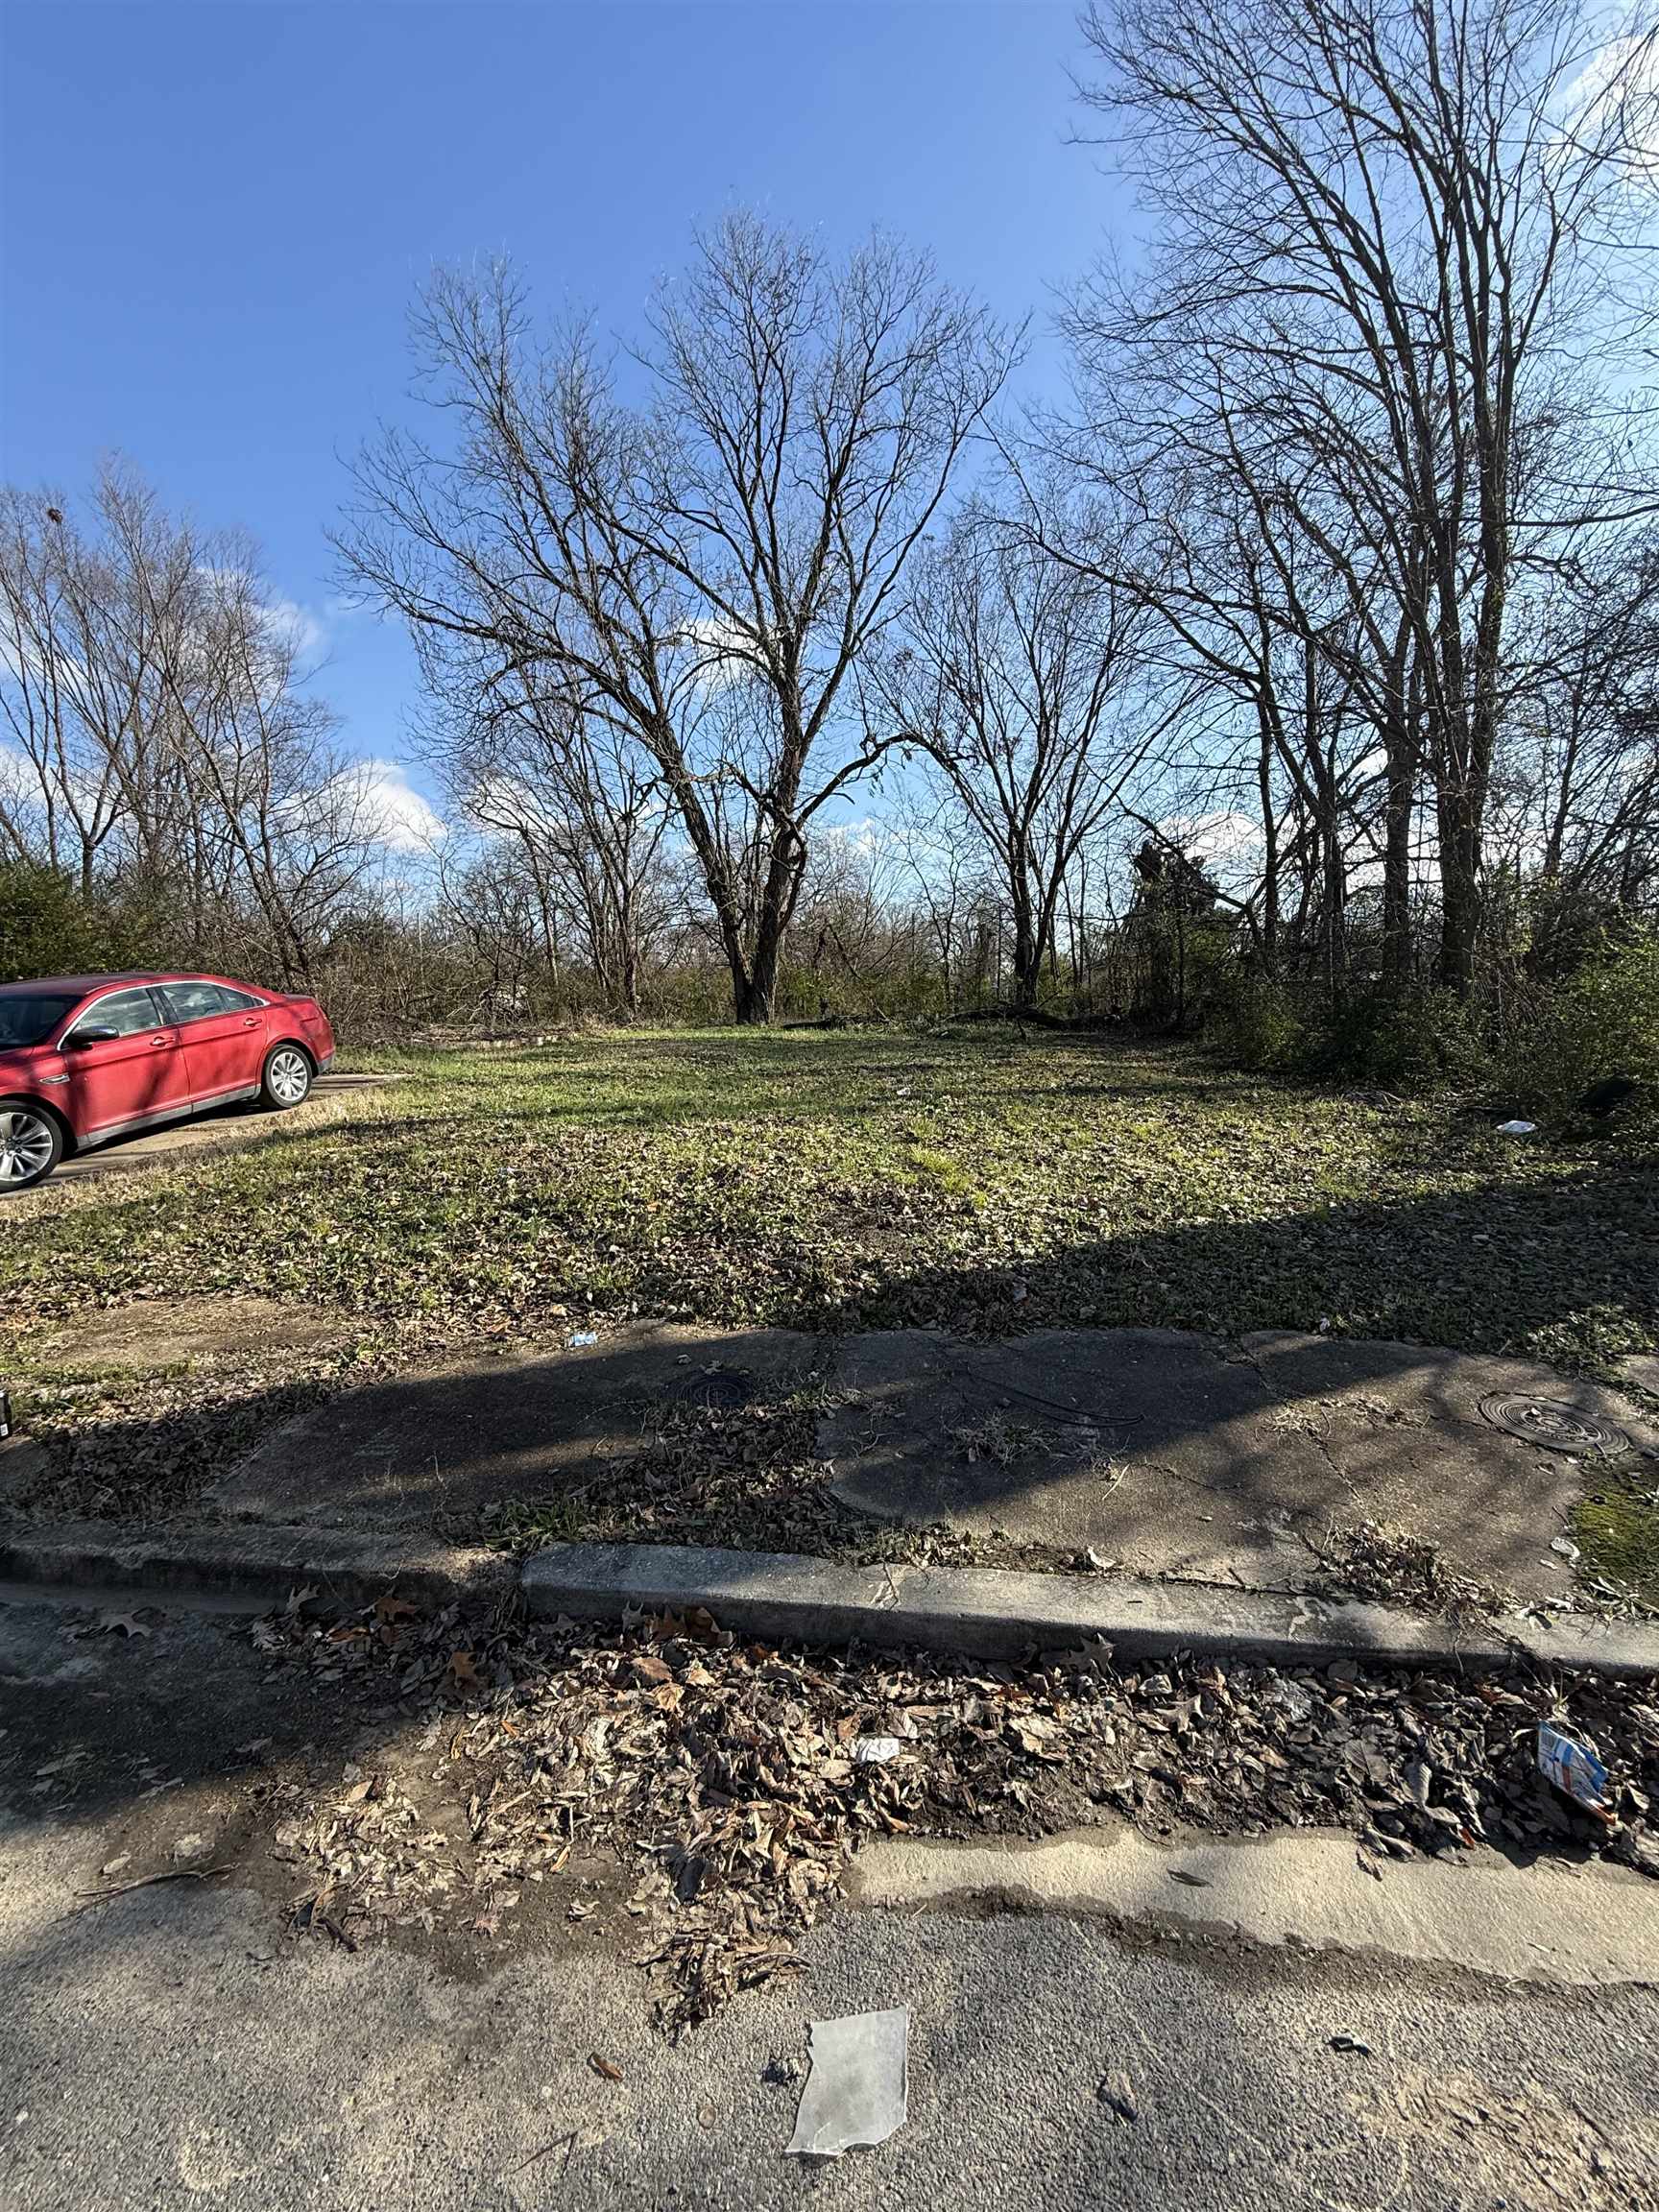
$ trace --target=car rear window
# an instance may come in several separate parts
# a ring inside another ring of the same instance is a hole
[[[258,1007],[260,1001],[249,995],[229,987],[203,980],[169,983],[162,987],[174,1022],[180,1025],[196,1021],[233,1012],[245,1012]]]
[[[52,1033],[79,1001],[78,996],[29,995],[0,995],[0,1049],[24,1047],[40,1044]]]
[[[161,988],[175,1022],[181,1024],[222,1014],[229,1010],[231,995],[208,981],[168,982]]]

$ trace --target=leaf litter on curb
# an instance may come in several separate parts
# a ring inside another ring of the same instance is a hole
[[[364,1750],[328,1791],[273,1795],[276,1851],[301,1877],[292,1920],[349,1947],[398,1928],[512,1938],[519,1906],[541,1890],[572,1926],[602,1911],[643,1933],[641,1959],[660,1982],[659,2023],[675,2033],[794,1965],[797,1941],[831,1905],[860,1844],[882,1836],[1044,1835],[1118,1815],[1157,1839],[1337,1825],[1355,1832],[1367,1874],[1420,1855],[1454,1859],[1474,1845],[1596,1854],[1659,1875],[1659,1837],[1649,1819],[1659,1770],[1659,1695],[1654,1684],[1521,1668],[1489,1677],[1367,1669],[1349,1661],[1290,1671],[1174,1655],[1150,1668],[1117,1666],[1103,1644],[1021,1667],[875,1651],[776,1647],[725,1630],[704,1611],[637,1618],[617,1628],[463,1616],[453,1605],[421,1619],[383,1603],[337,1625],[290,1612],[254,1625],[257,1648],[362,1702],[385,1737],[413,1738],[421,1778]],[[1540,1720],[1594,1740],[1606,1766],[1609,1818],[1594,1818],[1550,1789],[1535,1770]],[[900,1741],[904,1757],[874,1761],[857,1754],[872,1738]],[[620,1873],[619,1902],[592,1873],[610,1862]]]

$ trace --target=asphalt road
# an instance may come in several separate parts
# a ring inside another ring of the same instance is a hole
[[[1375,1948],[1313,1955],[1190,1925],[1183,1934],[1061,1909],[858,1908],[841,1910],[806,1944],[801,1974],[749,1996],[674,2045],[655,2032],[625,1914],[548,1924],[500,1964],[421,1939],[357,1953],[288,1934],[259,1815],[271,1760],[341,1757],[304,1686],[267,1677],[243,1623],[173,1616],[133,1640],[91,1615],[0,1605],[0,2204],[21,2207],[335,2206],[924,2207],[1316,2207],[1344,2212],[1659,2205],[1659,1994],[1617,1977],[1568,1990],[1389,1957],[1382,1885]],[[909,2122],[884,2145],[827,2166],[785,2160],[810,2018],[902,2004],[912,2010]],[[228,1875],[147,1886],[92,1904],[83,1894],[123,1851],[132,1867],[226,1864]],[[1136,2116],[1118,2117],[1096,2094],[1107,2077]]]

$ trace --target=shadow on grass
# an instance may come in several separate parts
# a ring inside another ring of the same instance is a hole
[[[778,1301],[794,1328],[741,1326],[714,1341],[693,1330],[562,1353],[574,1323],[526,1314],[518,1325],[535,1351],[471,1360],[458,1344],[449,1364],[345,1388],[299,1417],[289,1389],[241,1395],[218,1417],[197,1403],[159,1425],[101,1415],[77,1450],[100,1485],[92,1506],[116,1515],[153,1510],[170,1495],[156,1468],[176,1459],[175,1508],[193,1505],[236,1457],[243,1463],[214,1493],[218,1510],[266,1520],[424,1529],[510,1505],[530,1514],[600,1483],[625,1525],[630,1464],[706,1369],[720,1369],[766,1403],[779,1403],[812,1380],[836,1388],[836,1339],[871,1330],[925,1329],[1002,1350],[941,1358],[930,1416],[940,1438],[1008,1403],[1058,1440],[1036,1451],[977,1455],[932,1490],[904,1456],[863,1445],[856,1504],[935,1520],[949,1512],[1074,1549],[1094,1542],[1080,1466],[1114,1450],[1209,1488],[1240,1530],[1291,1508],[1305,1525],[1366,1517],[1366,1494],[1417,1493],[1437,1542],[1461,1519],[1483,1535],[1473,1570],[1502,1581],[1536,1561],[1561,1518],[1543,1527],[1539,1504],[1561,1462],[1534,1458],[1531,1482],[1517,1480],[1515,1456],[1469,1448],[1456,1494],[1437,1499],[1422,1432],[1385,1420],[1344,1455],[1319,1442],[1320,1407],[1334,1397],[1409,1386],[1427,1423],[1469,1421],[1442,1343],[1583,1365],[1659,1337],[1659,1188],[1632,1163],[1564,1180],[1325,1209],[1286,1220],[1208,1223],[1064,1243],[1019,1264],[909,1265],[902,1238],[848,1291],[823,1286]],[[678,1273],[636,1286],[645,1312],[696,1304],[698,1285]],[[1160,1492],[1125,1498],[1125,1546],[1156,1547]],[[777,1527],[793,1471],[756,1461],[763,1527]],[[1141,1330],[1140,1347],[1099,1354],[1037,1332]],[[1300,1331],[1306,1346],[1238,1357],[1235,1348],[1252,1332]],[[1019,1406],[1020,1360],[1035,1359],[1050,1411]],[[802,1454],[798,1479],[804,1522],[823,1479]],[[685,1510],[677,1521],[708,1539],[717,1526]],[[1374,1355],[1354,1338],[1427,1348]],[[661,1497],[659,1531],[677,1526],[672,1497]],[[722,1511],[742,1502],[741,1460]],[[897,1407],[906,1394],[902,1375],[883,1382]],[[1200,1333],[1171,1348],[1158,1330]],[[77,1496],[62,1480],[40,1501]]]

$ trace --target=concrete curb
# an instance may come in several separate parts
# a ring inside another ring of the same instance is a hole
[[[568,1546],[546,1549],[525,1562],[522,1580],[528,1610],[539,1617],[614,1618],[627,1608],[680,1611],[704,1606],[723,1623],[762,1635],[1004,1656],[1103,1638],[1125,1657],[1185,1649],[1224,1660],[1250,1658],[1285,1665],[1326,1664],[1340,1657],[1385,1665],[1500,1669],[1524,1660],[1628,1677],[1659,1672],[1659,1632],[1585,1621],[1546,1627],[1527,1617],[1509,1616],[1494,1628],[1377,1606],[1150,1580],[915,1567],[854,1567],[809,1556],[660,1546]]]
[[[59,1593],[117,1589],[278,1605],[306,1585],[325,1603],[361,1604],[389,1588],[432,1603],[497,1604],[521,1592],[532,1616],[609,1622],[630,1611],[707,1609],[725,1624],[768,1637],[1002,1657],[1103,1639],[1126,1658],[1182,1649],[1226,1661],[1247,1659],[1290,1666],[1326,1665],[1342,1657],[1378,1665],[1494,1670],[1524,1661],[1631,1678],[1659,1673],[1659,1631],[1588,1620],[1544,1625],[1524,1615],[1475,1624],[1365,1604],[1158,1580],[902,1566],[854,1567],[815,1556],[652,1545],[548,1547],[521,1564],[494,1551],[413,1544],[404,1536],[270,1524],[178,1525],[148,1532],[89,1521],[0,1527],[0,1581]]]
[[[430,1602],[495,1602],[515,1595],[517,1583],[517,1563],[498,1552],[447,1547],[353,1531],[265,1525],[179,1525],[140,1533],[91,1521],[0,1527],[0,1579],[61,1591],[108,1587],[284,1603],[293,1590],[310,1585],[325,1601],[362,1603],[389,1588]]]

